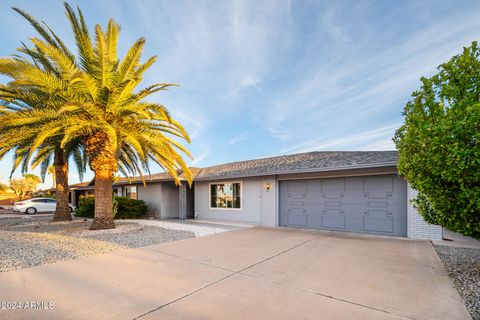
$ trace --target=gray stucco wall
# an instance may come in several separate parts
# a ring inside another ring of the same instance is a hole
[[[269,226],[276,226],[276,187],[274,177],[263,177],[261,178],[238,179],[217,181],[213,182],[199,181],[195,182],[195,213],[199,218],[238,221]],[[210,208],[210,203],[209,184],[213,183],[230,182],[233,181],[241,181],[241,209],[224,209]],[[267,192],[264,184],[268,182],[271,184],[271,189]]]
[[[157,218],[161,218],[161,207],[162,201],[161,197],[162,191],[162,183],[147,183],[146,188],[142,184],[138,185],[137,184],[138,199],[145,201],[146,205],[148,206],[150,211],[153,216]]]
[[[179,187],[172,182],[162,182],[161,205],[161,218],[179,218]]]
[[[262,179],[261,198],[261,225],[266,226],[273,227],[278,226],[278,200],[278,183],[275,177],[267,177]],[[268,191],[266,187],[267,183],[270,187]]]
[[[179,194],[178,187],[172,182],[147,182],[146,188],[141,184],[137,185],[138,199],[144,201],[155,218],[178,218],[179,208]]]

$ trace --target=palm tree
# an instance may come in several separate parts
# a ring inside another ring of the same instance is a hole
[[[77,8],[77,15],[69,5],[65,3],[66,12],[74,33],[81,62],[82,76],[78,80],[78,91],[83,93],[81,103],[70,106],[66,113],[74,113],[75,126],[69,126],[66,133],[66,140],[82,137],[85,142],[86,151],[90,161],[90,167],[95,173],[95,218],[90,229],[109,228],[114,227],[112,211],[112,178],[117,170],[142,173],[138,163],[148,170],[148,161],[152,160],[169,172],[177,183],[180,169],[191,180],[191,173],[178,151],[190,155],[184,147],[165,133],[174,135],[190,142],[188,135],[181,125],[172,119],[163,105],[145,102],[145,98],[158,91],[166,89],[173,84],[158,83],[138,91],[134,91],[142,80],[144,74],[155,61],[156,57],[149,58],[145,63],[141,64],[140,59],[145,42],[143,38],[136,41],[121,61],[117,56],[117,45],[120,27],[112,18],[109,22],[105,31],[99,25],[95,25],[95,37],[93,44],[80,8]],[[118,167],[119,158],[123,159],[126,167]]]
[[[83,146],[80,140],[72,141],[64,147],[58,147],[62,137],[52,135],[39,144],[36,139],[44,134],[35,123],[31,123],[31,119],[27,119],[32,109],[44,110],[48,107],[54,109],[56,104],[49,103],[46,97],[28,86],[11,83],[8,87],[0,86],[0,99],[6,100],[8,104],[0,110],[0,159],[9,151],[14,151],[14,162],[11,173],[20,167],[23,175],[28,171],[30,159],[34,168],[40,164],[42,180],[44,180],[49,166],[53,161],[57,201],[56,208],[52,221],[62,221],[71,220],[68,196],[68,159],[73,157],[81,180],[86,169],[86,160],[83,155]],[[0,66],[0,73],[3,73]]]
[[[9,186],[8,186],[5,184],[0,182],[0,192],[5,192],[10,189]]]
[[[0,145],[0,159],[9,151],[14,150],[14,162],[11,173],[20,167],[23,175],[28,171],[29,161],[31,158],[33,169],[40,164],[42,181],[44,179],[47,171],[53,169],[53,174],[55,177],[55,183],[57,203],[55,212],[53,217],[53,221],[64,221],[71,220],[68,195],[68,158],[73,158],[77,168],[80,178],[82,179],[86,166],[86,160],[83,155],[83,147],[78,140],[68,144],[65,148],[58,148],[58,138],[50,138],[37,147],[35,143],[37,138],[42,132],[34,126],[26,125],[21,122],[17,122],[16,119],[24,119],[25,115],[25,111],[20,111],[17,107],[15,112],[5,107],[2,113],[0,110]],[[0,87],[0,96],[2,96],[2,92]],[[36,150],[36,154],[32,153]]]
[[[46,93],[50,97],[55,96],[54,102],[62,103],[59,108],[31,109],[15,118],[16,123],[28,123],[38,128],[42,134],[36,138],[33,146],[45,144],[49,136],[62,137],[58,147],[63,148],[73,141],[80,140],[84,144],[90,167],[95,172],[95,217],[90,229],[114,228],[112,209],[112,181],[114,173],[118,171],[125,175],[149,172],[149,162],[153,161],[169,172],[178,184],[181,171],[191,183],[191,173],[180,153],[190,156],[188,152],[175,138],[190,142],[188,135],[182,126],[171,118],[167,110],[163,105],[144,101],[149,96],[173,85],[158,83],[139,90],[136,89],[142,80],[144,74],[155,61],[156,57],[149,58],[143,63],[139,63],[145,42],[143,38],[136,41],[121,61],[117,56],[117,42],[121,26],[110,20],[105,31],[97,24],[95,28],[95,37],[92,41],[81,10],[77,7],[77,13],[65,2],[66,13],[72,27],[78,50],[79,62],[66,49],[54,47],[48,40],[31,39],[47,65],[52,65],[54,70],[60,71],[60,77],[49,70],[38,70],[34,64],[16,57],[0,60],[0,72],[18,80],[16,84]]]
[[[37,137],[46,135],[29,119],[24,119],[33,108],[41,112],[56,110],[62,107],[70,89],[63,82],[62,70],[49,62],[41,48],[35,44],[36,40],[33,40],[34,44],[33,48],[28,48],[25,44],[17,50],[30,58],[32,62],[28,63],[25,58],[16,56],[15,60],[23,62],[29,68],[30,78],[18,70],[12,70],[11,59],[2,59],[0,73],[11,77],[14,81],[7,86],[0,85],[0,96],[6,103],[0,113],[3,119],[0,124],[0,159],[10,150],[14,150],[14,165],[12,169],[12,173],[20,166],[23,173],[27,172],[30,160],[35,153],[32,164],[33,168],[40,165],[42,179],[45,178],[49,165],[53,162],[57,203],[53,221],[60,221],[71,220],[68,197],[68,159],[72,157],[76,164],[80,178],[82,178],[86,167],[86,160],[83,156],[83,145],[79,139],[70,142],[63,147],[58,146],[62,139],[61,130],[56,133],[48,132],[51,136],[45,139],[41,143],[37,143]],[[62,52],[71,59],[75,59],[62,41],[46,24],[42,25],[27,13],[19,9],[13,8],[19,13],[36,29],[45,42],[57,50]],[[58,90],[63,90],[63,95],[56,94]],[[54,85],[49,87],[48,82]],[[21,119],[27,120],[22,122]]]

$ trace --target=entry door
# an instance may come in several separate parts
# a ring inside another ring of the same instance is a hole
[[[407,210],[407,197],[406,193],[407,187],[405,181],[396,175],[383,175],[379,176],[352,177],[342,178],[297,180],[280,181],[280,225],[284,226],[315,229],[321,229],[400,236],[406,236]]]

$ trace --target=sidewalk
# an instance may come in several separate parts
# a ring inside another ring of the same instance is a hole
[[[439,246],[458,247],[463,248],[467,248],[480,249],[480,240],[475,239],[470,237],[466,237],[458,233],[453,232],[445,230],[444,233],[444,240],[438,240],[432,241],[433,244]]]

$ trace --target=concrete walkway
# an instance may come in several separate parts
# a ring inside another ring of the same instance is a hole
[[[46,310],[0,310],[0,318],[5,319],[266,319],[470,319],[468,314],[430,242],[326,232],[317,232],[283,229],[250,228],[198,238],[128,250],[0,274],[0,301],[35,301],[54,304],[54,308]]]
[[[215,221],[197,220],[161,219],[126,219],[118,221],[135,223],[147,226],[154,226],[168,229],[194,232],[197,238],[198,237],[236,230],[253,227],[253,225],[245,224],[221,222]]]
[[[457,233],[446,230],[444,233],[444,240],[432,241],[434,245],[443,246],[453,247],[466,248],[480,249],[480,240],[471,237],[467,237]]]

